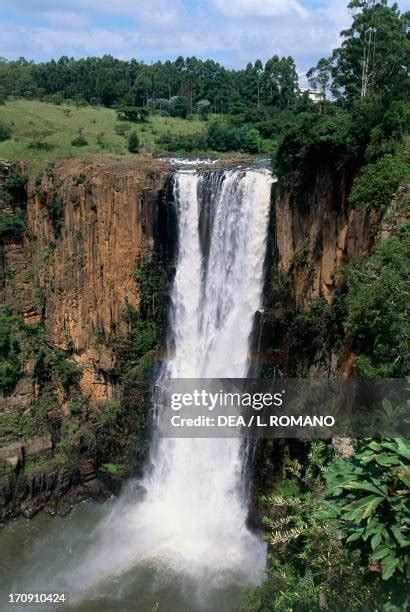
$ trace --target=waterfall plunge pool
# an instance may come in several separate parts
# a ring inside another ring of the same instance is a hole
[[[247,586],[242,575],[220,576],[220,583],[208,582],[206,575],[196,576],[180,573],[177,567],[172,569],[164,563],[140,562],[119,573],[99,581],[98,576],[94,576],[95,584],[80,594],[75,595],[78,584],[73,583],[76,566],[86,558],[89,550],[94,547],[99,536],[99,526],[107,517],[116,501],[102,503],[84,502],[73,508],[68,516],[50,516],[42,512],[31,519],[17,519],[8,524],[0,533],[1,542],[0,581],[0,612],[33,610],[39,612],[43,610],[41,606],[29,606],[7,605],[9,592],[53,592],[64,591],[68,596],[68,604],[60,605],[55,609],[87,612],[238,612]]]

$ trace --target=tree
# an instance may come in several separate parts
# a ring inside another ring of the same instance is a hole
[[[117,113],[117,117],[119,120],[123,120],[135,122],[142,122],[147,120],[148,114],[148,109],[144,108],[132,106],[126,106],[118,109]]]
[[[259,152],[261,141],[259,133],[256,129],[245,129],[242,140],[242,149],[246,152],[253,154]]]
[[[132,131],[134,132],[131,132],[128,138],[128,151],[135,154],[139,152],[139,139],[136,131]]]
[[[79,128],[78,131],[78,136],[76,136],[73,140],[72,138],[71,145],[73,146],[80,147],[88,145],[88,140],[84,137],[82,128]]]
[[[189,103],[188,99],[184,96],[174,96],[170,101],[170,111],[171,115],[177,117],[186,118],[188,114],[189,110]]]
[[[307,77],[312,88],[314,89],[318,89],[322,92],[324,100],[325,98],[326,100],[331,78],[332,63],[330,59],[321,58],[315,67],[310,69],[307,73]]]
[[[197,103],[196,108],[197,106],[197,111],[200,115],[204,116],[208,115],[210,108],[211,104],[209,100],[205,99],[202,99]]]
[[[351,27],[341,33],[343,40],[341,47],[333,52],[332,62],[333,92],[337,95],[343,95],[349,100],[358,97],[364,97],[372,93],[389,93],[393,96],[399,92],[408,93],[408,83],[409,45],[408,30],[410,19],[410,12],[401,15],[396,3],[389,6],[388,0],[352,0],[347,7],[354,11],[353,22]]]
[[[31,140],[28,147],[35,149],[40,149],[47,150],[53,147],[49,143],[45,142],[45,138],[46,138],[54,134],[54,131],[46,128],[41,128],[43,129],[38,129],[31,132],[30,136]]]
[[[291,57],[284,57],[280,58],[276,55],[266,62],[262,79],[261,84],[263,95],[265,102],[281,109],[288,108],[296,99],[298,88],[298,78],[295,64]]]

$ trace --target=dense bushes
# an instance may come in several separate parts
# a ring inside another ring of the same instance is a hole
[[[169,104],[169,111],[171,115],[177,117],[186,118],[188,114],[189,110],[189,103],[188,99],[184,96],[175,96],[170,99]]]
[[[347,168],[352,165],[357,155],[357,149],[352,130],[352,119],[350,113],[341,109],[336,112],[332,109],[328,114],[320,115],[316,109],[302,113],[295,118],[295,124],[285,134],[278,150],[274,170],[282,180],[287,189],[297,193],[302,191],[312,178],[317,170],[324,164],[329,164],[335,171]]]
[[[25,216],[23,211],[17,211],[10,214],[0,210],[0,241],[4,241],[6,236],[11,236],[15,239],[18,239],[24,232],[26,228]]]
[[[328,168],[335,174],[342,170],[346,173],[351,173],[367,164],[376,164],[362,171],[363,177],[358,183],[351,202],[356,205],[361,203],[360,198],[367,195],[373,196],[377,188],[381,188],[382,195],[375,199],[376,206],[385,201],[387,192],[391,193],[392,188],[403,175],[405,159],[403,154],[399,157],[392,158],[400,144],[408,122],[407,109],[403,103],[386,101],[381,97],[369,96],[365,98],[356,100],[349,109],[334,104],[326,103],[323,108],[313,105],[296,115],[283,136],[274,161],[274,170],[288,190],[296,194],[303,194],[304,188],[309,186],[316,172]],[[377,178],[378,182],[372,193],[367,194],[366,189],[372,181]]]
[[[158,346],[162,339],[163,329],[166,313],[166,301],[165,297],[166,285],[166,275],[158,255],[150,250],[145,250],[140,257],[133,275],[138,286],[140,298],[138,308],[128,304],[124,314],[124,319],[129,325],[129,334],[119,342],[120,362],[122,376],[125,380],[129,373],[136,373],[144,371],[147,365],[150,365],[150,352]]]
[[[134,153],[135,154],[139,152],[139,141],[138,134],[134,131],[132,132],[131,132],[128,138],[127,148],[130,153]]]
[[[26,205],[26,194],[27,176],[19,173],[12,169],[6,178],[2,182],[0,185],[0,198],[8,202],[16,202],[19,204]]]
[[[0,391],[7,392],[13,389],[21,375],[22,368],[21,359],[21,353],[20,322],[17,316],[4,304],[0,306]]]
[[[400,155],[386,154],[375,162],[365,166],[354,182],[351,192],[348,199],[350,205],[354,207],[365,206],[369,209],[383,210],[391,203],[393,196],[403,179],[410,174],[410,163],[404,159],[404,154]]]
[[[303,464],[297,460],[288,458],[285,463],[287,478],[276,485],[272,493],[261,500],[266,510],[265,523],[269,562],[265,580],[260,587],[250,593],[242,608],[242,612],[269,612],[275,610],[301,612],[324,609],[342,612],[346,610],[363,610],[365,605],[374,610],[377,590],[371,575],[367,581],[366,568],[360,564],[360,554],[349,551],[335,532],[332,523],[324,520],[318,513],[323,509],[322,502],[325,486],[324,476],[333,459],[332,447],[322,442],[314,442]]]
[[[157,143],[163,145],[166,150],[170,152],[184,151],[188,153],[193,151],[210,150],[219,152],[240,151],[252,154],[257,153],[260,149],[261,143],[261,139],[257,130],[252,128],[244,127],[240,128],[223,123],[215,122],[210,125],[206,132],[201,132],[177,136],[167,134],[158,139]]]
[[[71,140],[71,144],[72,146],[81,147],[89,145],[87,140],[84,136],[81,129],[79,129],[79,132],[77,136]]]
[[[346,324],[356,356],[355,365],[361,377],[402,377],[410,374],[410,351],[408,339],[410,335],[410,326],[408,314],[408,271],[410,267],[410,226],[403,226],[396,236],[385,240],[380,243],[372,256],[361,263],[349,267],[345,270],[349,291],[346,298],[347,314]]]
[[[206,135],[200,131],[196,133],[183,135],[173,135],[169,133],[165,134],[158,139],[157,142],[163,149],[169,152],[175,152],[182,151],[188,153],[195,151],[204,150],[207,148]]]
[[[25,214],[24,209],[26,205],[26,191],[27,177],[18,173],[14,170],[11,170],[7,177],[0,183],[0,199],[12,205],[12,212],[7,212],[0,209],[0,243],[8,236],[14,239],[19,239],[26,229]]]
[[[237,128],[221,123],[213,123],[207,130],[207,147],[216,151],[226,152],[231,150],[235,151],[240,150],[250,153],[258,153],[260,146],[260,137],[258,131],[252,128],[241,127]]]
[[[332,445],[317,441],[312,443],[307,455],[303,460],[293,459],[289,440],[285,461],[286,479],[276,484],[271,494],[264,496],[261,501],[266,509],[265,526],[269,552],[269,562],[265,580],[260,587],[250,592],[242,607],[243,612],[266,612],[277,610],[301,612],[325,609],[340,612],[347,610],[381,610],[396,612],[407,609],[406,573],[409,563],[410,528],[409,489],[410,446],[407,440],[389,440],[380,442],[369,440],[357,441],[357,449],[351,448],[348,456],[342,459],[335,456]]]
[[[146,121],[148,114],[148,110],[147,108],[131,106],[125,106],[118,109],[117,114],[117,118],[122,121],[141,122]]]
[[[10,127],[2,122],[0,122],[0,142],[10,139],[11,135],[11,131]]]
[[[409,575],[410,569],[410,488],[410,441],[403,439],[385,439],[380,441],[362,440],[357,441],[358,449],[353,459],[341,460],[333,464],[326,474],[328,504],[324,517],[335,522],[338,530],[345,540],[350,549],[360,551],[368,565],[373,565],[375,571],[381,571],[383,580],[387,580],[394,576],[399,580]]]

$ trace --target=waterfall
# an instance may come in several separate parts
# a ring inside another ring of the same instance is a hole
[[[249,366],[249,344],[255,312],[261,307],[264,262],[272,177],[268,170],[178,171],[174,178],[174,201],[178,222],[178,253],[169,314],[168,357],[160,375],[162,384],[168,378],[244,378]],[[95,543],[86,560],[78,565],[69,580],[80,590],[91,586],[96,580],[123,572],[138,564],[171,570],[203,582],[207,587],[236,575],[240,581],[258,582],[262,579],[267,549],[258,536],[246,528],[247,509],[241,486],[241,441],[237,439],[159,439],[152,446],[151,467],[137,489],[145,491],[141,500],[135,501],[135,488],[115,503],[110,514],[95,532]]]
[[[255,312],[260,308],[263,282],[263,269],[271,185],[271,178],[268,172],[230,170],[224,172],[212,171],[201,174],[180,171],[175,178],[174,195],[177,208],[179,254],[171,298],[169,358],[161,378],[244,378],[248,368],[249,341]],[[163,439],[155,451],[154,470],[146,484],[148,494],[145,504],[148,515],[156,517],[155,547],[160,550],[162,559],[177,557],[178,565],[190,572],[212,567],[215,572],[223,570],[240,570],[257,580],[264,563],[265,552],[257,537],[249,532],[245,525],[247,510],[242,496],[240,443],[239,439]]]

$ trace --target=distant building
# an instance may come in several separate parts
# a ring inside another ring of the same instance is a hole
[[[325,98],[324,94],[321,90],[309,88],[301,88],[301,90],[300,90],[302,94],[307,94],[310,100],[311,100],[316,103],[322,102]]]

